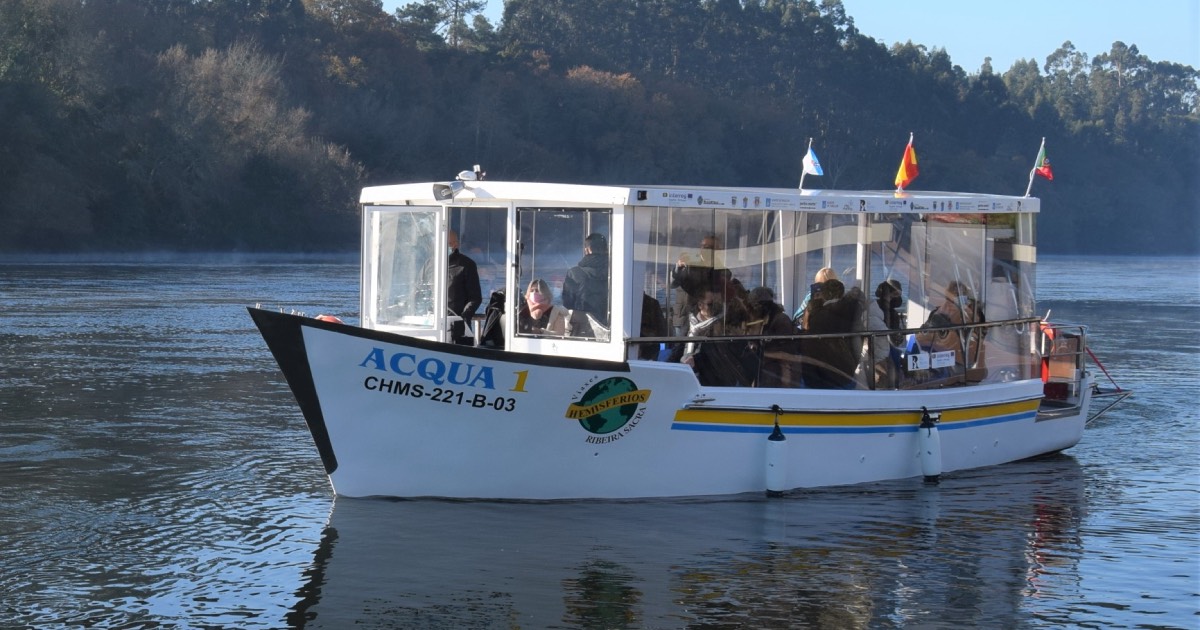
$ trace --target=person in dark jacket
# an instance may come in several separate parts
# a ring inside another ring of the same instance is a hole
[[[730,275],[727,269],[721,269],[716,266],[716,253],[719,249],[717,237],[712,233],[707,233],[702,238],[699,245],[698,256],[682,253],[671,273],[672,277],[671,287],[676,290],[677,304],[674,315],[674,322],[677,332],[688,325],[688,304],[693,305],[709,291],[721,288],[726,277]]]
[[[802,372],[805,386],[811,388],[840,389],[854,389],[857,383],[855,375],[860,353],[853,346],[855,338],[848,334],[836,337],[802,339],[803,363]],[[846,295],[844,286],[840,280],[829,280],[821,284],[820,294],[811,301],[804,315],[804,330],[815,334],[852,333],[857,329],[856,322],[861,318],[861,309],[859,301]]]
[[[482,302],[482,293],[476,264],[472,259],[458,251],[459,239],[456,231],[450,229],[447,240],[449,250],[448,271],[447,306],[450,313],[457,315],[462,319],[451,323],[451,337],[454,343],[465,345],[474,345],[474,339],[472,335],[467,335],[465,322],[472,321]]]
[[[652,337],[656,336],[663,337],[669,335],[668,324],[659,301],[647,294],[643,293],[640,326],[640,335],[644,337]],[[643,343],[637,345],[636,357],[645,360],[656,360],[660,350],[658,343]]]
[[[740,334],[738,326],[727,326],[726,321],[725,305],[719,292],[710,290],[701,295],[690,308],[688,337],[701,340],[678,344],[671,353],[667,361],[684,363],[692,367],[701,385],[710,386],[749,386],[753,379],[743,361],[747,344],[742,341],[725,341],[703,342],[702,338],[731,336]]]
[[[758,387],[797,387],[800,383],[799,342],[795,339],[773,339],[755,342],[755,346],[761,345],[761,363],[757,383]],[[750,292],[750,310],[753,320],[747,328],[747,333],[753,335],[795,335],[799,332],[792,319],[775,300],[774,292],[770,287],[760,286]]]
[[[584,239],[584,255],[577,265],[571,268],[567,273],[563,283],[562,296],[562,304],[573,311],[573,321],[577,321],[580,314],[590,314],[595,321],[605,327],[609,326],[610,289],[609,285],[610,263],[606,237],[598,233],[591,233]]]

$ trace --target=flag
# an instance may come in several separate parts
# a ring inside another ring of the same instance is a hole
[[[823,169],[815,153],[810,147],[807,152],[802,161],[803,165],[803,173],[818,176],[823,176]]]
[[[902,190],[910,184],[917,176],[919,172],[916,153],[912,143],[912,138],[910,134],[910,140],[905,150],[898,170],[894,181],[898,191]]]
[[[1035,173],[1044,177],[1049,180],[1053,180],[1053,174],[1050,162],[1046,154],[1043,142],[1036,160],[1034,168]]]
[[[1043,137],[1035,163],[1028,176],[1029,180],[1025,194],[1027,198],[1030,194],[1035,176],[1040,175],[1049,180],[1053,181],[1053,174],[1050,162],[1046,156],[1045,145],[1045,138]]]

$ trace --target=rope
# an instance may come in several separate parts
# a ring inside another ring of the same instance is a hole
[[[1118,392],[1123,391],[1122,389],[1109,374],[1105,367],[1089,348],[1085,346],[1088,354],[1114,386]]]

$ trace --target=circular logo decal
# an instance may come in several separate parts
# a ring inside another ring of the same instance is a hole
[[[623,427],[632,419],[640,404],[645,403],[649,396],[649,390],[639,390],[633,381],[624,377],[612,377],[597,382],[584,393],[580,400],[569,407],[567,417],[578,420],[583,428],[591,433],[599,435],[609,434]]]

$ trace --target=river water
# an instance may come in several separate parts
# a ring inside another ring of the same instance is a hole
[[[914,480],[799,493],[777,501],[754,497],[699,501],[520,503],[335,499],[294,401],[244,309],[257,303],[356,321],[358,266],[353,259],[292,259],[248,256],[232,259],[0,262],[0,628],[109,627],[132,628],[939,628],[1200,628],[1200,259],[1048,257],[1038,264],[1040,304],[1058,320],[1090,323],[1093,350],[1119,384],[1137,391],[1135,397],[1089,426],[1081,444],[1058,456],[945,477],[935,488]]]

